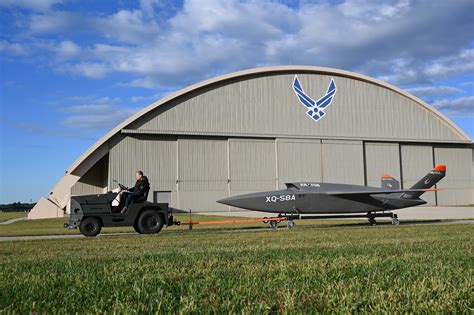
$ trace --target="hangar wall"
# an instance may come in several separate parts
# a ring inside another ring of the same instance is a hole
[[[273,140],[236,139],[229,139],[229,167],[230,191],[239,194],[248,193],[256,191],[273,190],[277,188],[277,186],[275,144]]]
[[[106,192],[108,185],[108,164],[109,162],[108,155],[106,155],[97,163],[84,174],[79,180],[71,189],[71,196],[78,195],[96,194],[100,194]]]
[[[322,182],[344,183],[360,185],[364,185],[364,173],[363,150],[363,141],[322,140],[323,145],[322,162],[322,171],[323,169]]]
[[[472,161],[472,149],[452,146],[441,148],[426,145],[399,143],[314,139],[245,139],[241,138],[135,135],[121,135],[112,140],[109,155],[109,185],[114,188],[113,178],[127,185],[133,185],[135,171],[141,168],[150,179],[152,191],[171,191],[173,208],[203,212],[239,210],[214,202],[219,199],[239,194],[284,188],[284,183],[294,181],[314,181],[348,183],[380,187],[380,173],[388,173],[400,181],[404,188],[409,188],[429,171],[437,163],[444,163],[448,165],[448,174],[438,186],[450,190],[424,194],[423,198],[431,205],[463,205],[472,203],[472,194],[470,172],[465,172],[462,165]],[[149,201],[153,200],[153,193],[149,193]]]
[[[226,207],[215,203],[215,201],[222,198],[227,195],[228,188],[227,177],[228,179],[227,146],[227,141],[219,139],[178,139],[177,143],[178,149],[178,178],[177,176],[178,204],[175,206],[184,209],[202,209],[209,211],[225,211]]]
[[[285,182],[304,181],[322,181],[323,168],[322,165],[322,145],[320,140],[296,139],[276,139],[277,151],[276,150],[277,161],[278,189],[285,189]]]
[[[310,137],[358,139],[403,139],[409,141],[435,140],[458,141],[460,136],[442,120],[419,104],[403,95],[375,84],[335,75],[298,73],[294,71],[290,74],[278,74],[219,82],[215,86],[173,100],[167,104],[161,106],[141,117],[127,127],[127,131],[134,132],[171,133],[184,134],[188,133],[199,134],[249,135],[295,136],[295,138]],[[331,106],[326,109],[327,115],[316,123],[305,115],[305,107],[297,101],[292,86],[295,73],[297,73],[307,94],[315,98],[324,95],[332,77],[337,85],[337,93]]]
[[[401,183],[400,161],[399,144],[393,143],[372,143],[370,142],[365,144],[366,155],[367,181],[367,186],[380,187],[380,173],[388,173]]]
[[[437,187],[446,189],[437,192],[438,200],[438,205],[461,205],[474,204],[473,193],[471,186],[471,175],[468,166],[471,163],[472,159],[473,150],[468,148],[436,147],[434,149],[434,155],[436,163],[444,163],[448,165],[448,168],[446,176]]]

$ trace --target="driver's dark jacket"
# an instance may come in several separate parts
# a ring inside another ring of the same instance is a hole
[[[136,181],[135,186],[131,188],[130,188],[127,190],[133,193],[133,194],[137,196],[141,196],[144,195],[147,190],[149,190],[149,182],[147,177],[146,176],[142,176],[142,178]]]

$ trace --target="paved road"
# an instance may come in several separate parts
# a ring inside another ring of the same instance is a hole
[[[22,241],[41,240],[64,239],[68,239],[85,238],[85,236],[78,234],[72,235],[54,235],[30,236],[0,237],[0,242],[11,241]],[[402,222],[401,225],[441,225],[464,224],[474,224],[474,220],[459,220],[451,221],[432,220],[428,221],[420,221]],[[235,228],[233,230],[231,227],[218,230],[214,229],[214,231],[227,232],[225,233],[242,232],[248,232],[269,231],[268,227]],[[97,238],[106,238],[130,236],[140,236],[136,233],[109,233],[107,234],[100,234]],[[185,226],[182,230],[164,231],[159,234],[173,234],[190,233]],[[317,226],[306,225],[297,227],[299,228],[309,228],[316,229],[333,228],[338,225]],[[351,227],[360,228],[367,227],[367,225],[357,223],[353,225],[344,224],[339,227]],[[211,231],[208,229],[200,229],[196,230],[193,230],[192,233],[205,233]],[[393,225],[387,224],[371,227],[373,228],[389,228]],[[286,225],[284,222],[280,224],[280,230],[287,229]]]

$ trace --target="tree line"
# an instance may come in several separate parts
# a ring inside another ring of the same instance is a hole
[[[37,204],[35,203],[29,203],[13,202],[15,203],[5,204],[0,204],[0,211],[3,212],[23,211],[29,211]]]

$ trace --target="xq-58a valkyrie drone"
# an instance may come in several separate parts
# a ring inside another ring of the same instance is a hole
[[[426,204],[425,200],[419,198],[424,192],[437,190],[432,187],[446,175],[446,165],[438,165],[409,189],[400,189],[399,182],[387,174],[382,174],[381,188],[356,185],[313,182],[300,182],[286,183],[286,189],[240,195],[218,200],[219,203],[250,210],[281,214],[349,214],[366,213],[370,223],[375,222],[373,213],[381,212]]]

